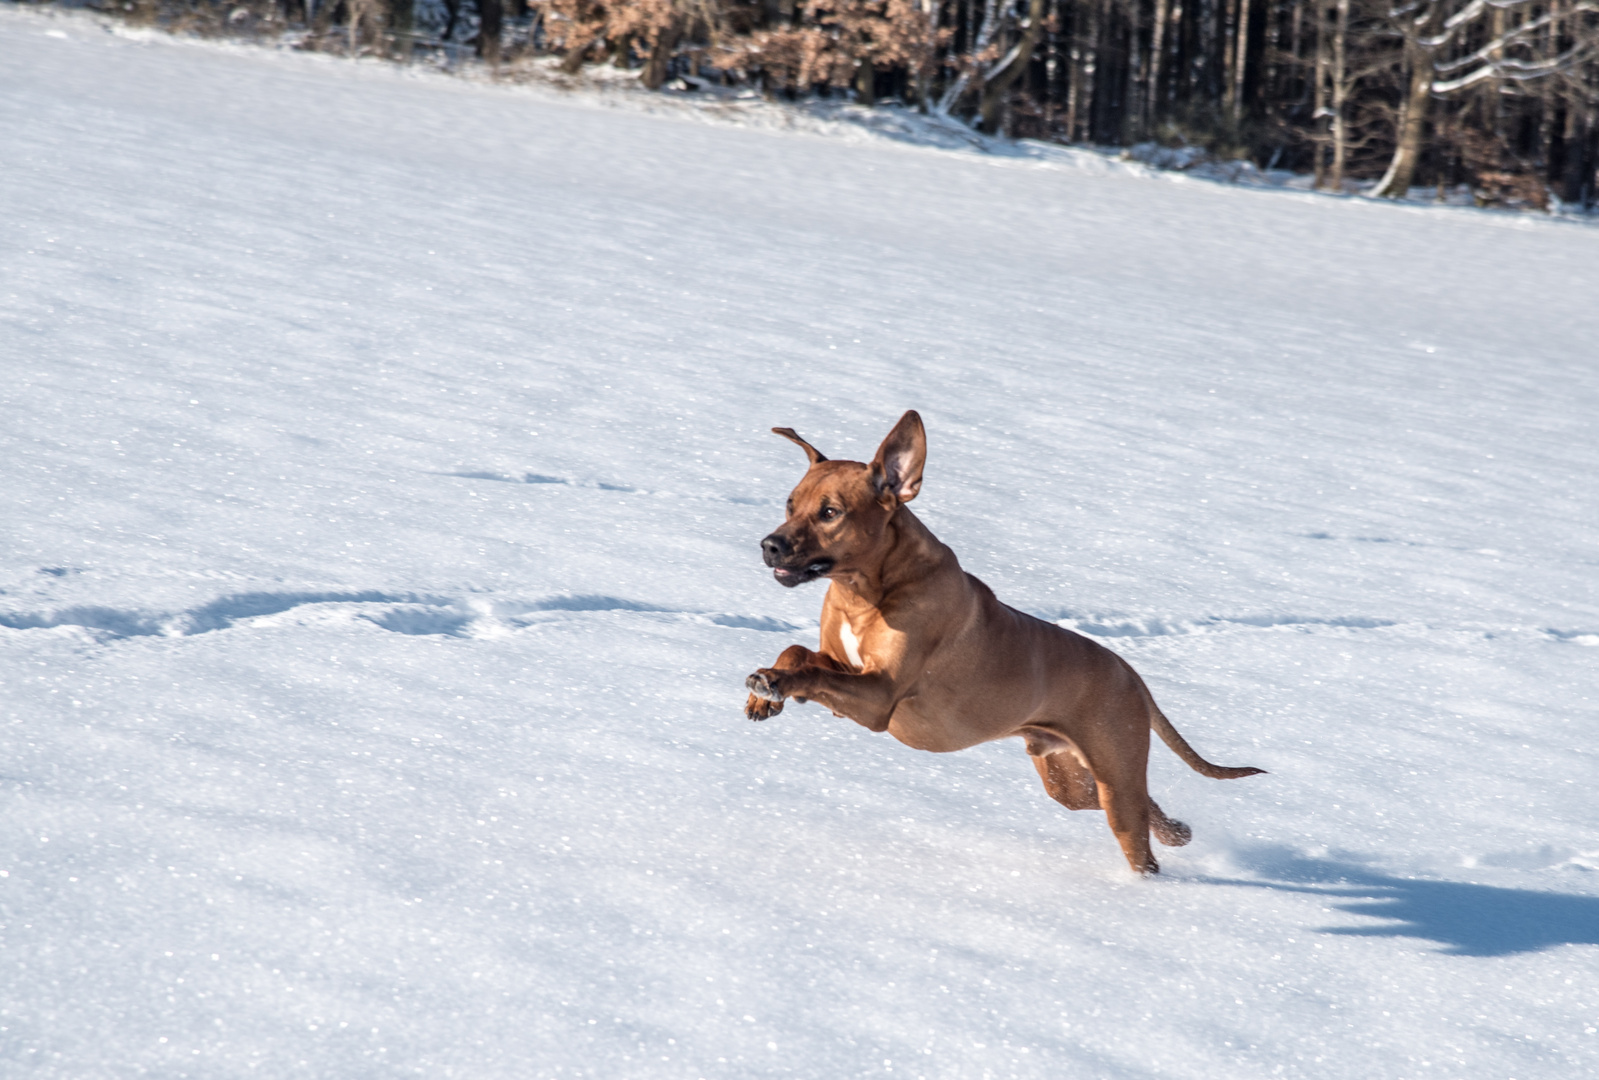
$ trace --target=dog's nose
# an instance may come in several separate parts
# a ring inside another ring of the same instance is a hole
[[[790,543],[780,535],[775,533],[764,538],[761,542],[764,563],[769,567],[775,567],[782,559],[790,554],[792,550]]]

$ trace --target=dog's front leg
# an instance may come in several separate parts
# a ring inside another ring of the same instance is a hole
[[[787,669],[777,668],[760,669],[745,681],[753,699],[780,704],[784,699],[791,697],[801,701],[814,700],[839,715],[846,716],[875,732],[887,730],[894,703],[894,683],[883,673],[852,673],[824,654],[808,653],[817,662]]]
[[[835,660],[825,654],[812,651],[801,645],[793,645],[784,650],[770,668],[760,671],[771,674],[791,672],[808,667],[815,667],[842,670]],[[802,702],[807,699],[801,694],[788,693],[771,696],[765,696],[756,691],[754,681],[760,673],[756,673],[745,684],[752,690],[745,707],[746,716],[753,721],[760,721],[782,712],[784,697],[795,696]]]

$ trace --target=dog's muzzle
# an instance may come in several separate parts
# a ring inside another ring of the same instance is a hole
[[[791,587],[813,580],[823,575],[833,566],[834,560],[826,558],[800,562],[795,561],[792,544],[780,534],[774,533],[763,539],[761,545],[764,563],[774,571],[774,576],[779,583]]]

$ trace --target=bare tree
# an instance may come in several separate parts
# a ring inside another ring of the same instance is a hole
[[[532,27],[516,38],[557,57],[566,72],[607,59],[653,89],[665,86],[674,70],[759,87],[768,95],[845,94],[868,106],[884,96],[970,123],[985,132],[1018,131],[1033,137],[1123,143],[1148,137],[1200,147],[1214,157],[1250,157],[1257,163],[1314,171],[1316,186],[1345,191],[1350,184],[1396,199],[1425,182],[1452,199],[1463,180],[1481,204],[1592,205],[1599,178],[1599,0],[531,0]],[[134,0],[125,17],[189,32],[230,32],[258,17],[273,34],[295,19],[308,23],[307,46],[405,57],[428,43],[416,33],[416,0]],[[494,66],[507,35],[505,0],[476,0],[478,56]],[[442,37],[451,41],[462,12],[461,0],[442,0],[448,15]],[[511,0],[513,19],[522,15],[524,0]]]
[[[1015,40],[1007,52],[996,62],[985,70],[982,75],[979,114],[981,129],[988,132],[998,132],[1000,110],[1011,88],[1030,62],[1044,31],[1045,0],[1029,0],[1025,19],[1015,31]]]
[[[1411,187],[1422,152],[1429,107],[1434,98],[1458,93],[1484,82],[1525,83],[1571,72],[1594,57],[1599,38],[1590,25],[1585,32],[1569,33],[1576,18],[1599,11],[1593,0],[1558,0],[1546,4],[1537,0],[1471,0],[1451,5],[1450,0],[1415,0],[1390,12],[1391,25],[1402,38],[1407,91],[1400,107],[1393,157],[1375,192],[1378,196],[1403,197]],[[1475,50],[1465,47],[1491,11],[1509,18],[1491,20],[1496,32]]]

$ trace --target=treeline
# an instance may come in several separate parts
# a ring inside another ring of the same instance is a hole
[[[1546,207],[1551,198],[1586,208],[1595,205],[1599,150],[1599,0],[246,0],[245,4],[206,0],[133,0],[152,12],[253,12],[252,16],[308,27],[321,47],[382,50],[398,56],[466,39],[491,64],[553,54],[568,73],[599,62],[638,69],[647,87],[749,84],[772,96],[843,95],[866,105],[889,102],[959,118],[988,133],[1126,147],[1143,142],[1202,148],[1212,156],[1314,174],[1317,185],[1335,191],[1362,180],[1378,195],[1401,196],[1422,185],[1452,198],[1467,190],[1482,204]]]

